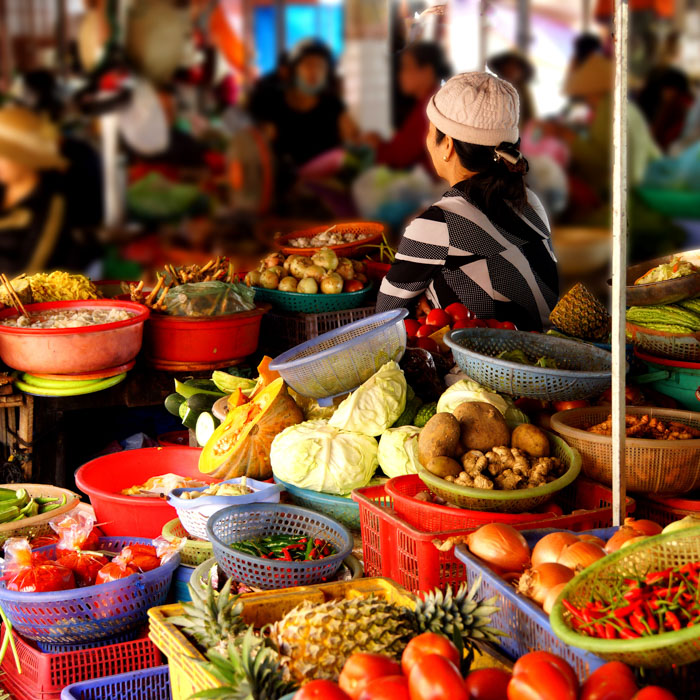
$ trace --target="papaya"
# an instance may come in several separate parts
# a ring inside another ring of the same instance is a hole
[[[301,423],[304,419],[302,412],[288,392],[286,384],[281,378],[277,378],[254,395],[249,402],[231,409],[223,423],[217,428],[202,450],[199,460],[199,471],[221,480],[245,476],[259,480],[271,479],[270,448],[275,436],[289,426]]]

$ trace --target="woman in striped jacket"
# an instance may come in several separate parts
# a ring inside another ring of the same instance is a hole
[[[539,200],[524,184],[527,162],[518,150],[519,138],[518,128],[519,108],[517,92],[510,84],[486,73],[472,72],[451,78],[430,101],[426,110],[431,123],[426,143],[435,171],[451,185],[441,199],[414,220],[404,231],[395,261],[381,286],[377,307],[378,311],[414,306],[424,292],[432,306],[443,308],[454,302],[461,302],[479,317],[514,322],[520,330],[542,330],[558,297],[558,276],[547,217]]]

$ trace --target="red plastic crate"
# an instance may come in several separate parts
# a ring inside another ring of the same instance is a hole
[[[501,522],[513,525],[520,523],[538,523],[551,518],[552,514],[544,512],[512,514],[470,510],[439,505],[417,500],[413,496],[428,489],[417,474],[390,479],[385,485],[387,494],[393,501],[394,510],[405,522],[423,532],[435,532],[476,528],[490,522]],[[562,491],[552,500],[563,508],[565,515],[556,518],[556,528],[580,531],[608,527],[612,524],[612,492],[610,488],[580,476],[573,484]],[[627,513],[635,511],[635,500],[628,498]]]
[[[32,643],[14,634],[22,671],[20,675],[16,668],[13,655],[9,649],[3,661],[0,683],[16,700],[60,700],[62,689],[69,684],[158,666],[163,663],[161,653],[151,641],[145,629],[137,640],[76,651],[57,653],[43,653]]]
[[[649,519],[663,526],[670,524],[670,523],[688,516],[700,517],[700,498],[696,499],[686,497],[693,494],[686,494],[685,497],[668,498],[656,497],[638,498],[636,516],[641,519]]]

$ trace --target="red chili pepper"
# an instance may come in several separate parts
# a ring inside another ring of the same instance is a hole
[[[668,578],[672,570],[670,567],[665,570],[660,571],[656,572],[651,572],[646,576],[645,581],[646,584],[649,585],[665,580]]]
[[[576,618],[582,622],[586,622],[584,618],[581,611],[574,606],[567,600],[563,600],[562,603],[567,610]]]
[[[632,627],[640,636],[644,636],[647,632],[640,618],[634,615],[630,616],[630,623]]]
[[[645,619],[649,627],[653,631],[657,631],[659,627],[658,623],[649,606],[645,601],[644,605],[645,615]]]
[[[313,548],[310,553],[308,558],[312,560],[317,558],[317,552],[316,548]]]
[[[282,549],[283,555],[283,559],[287,561],[292,561],[292,557],[288,547],[286,547]]]
[[[680,621],[675,613],[669,611],[665,613],[664,623],[666,627],[671,627],[672,631],[677,631],[681,629],[681,625]]]
[[[599,623],[595,623],[594,626],[593,625],[596,635],[600,638],[604,638],[605,636],[605,628],[603,624]]]
[[[614,626],[610,623],[606,623],[605,628],[605,639],[613,639],[617,638],[617,632]]]
[[[629,615],[641,606],[642,601],[639,600],[627,605],[619,608],[613,611],[613,615],[617,618],[620,619],[628,617]]]
[[[318,538],[314,540],[314,544],[318,547],[322,546],[324,544],[324,540]]]
[[[635,639],[641,637],[638,633],[630,629],[622,629],[620,632],[620,639]]]

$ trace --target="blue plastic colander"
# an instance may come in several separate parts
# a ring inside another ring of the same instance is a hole
[[[376,314],[324,334],[299,345],[280,355],[270,365],[270,369],[279,373],[288,385],[301,395],[317,399],[320,405],[330,405],[333,398],[356,389],[389,361],[400,361],[405,351],[407,340],[404,320],[408,315],[407,309],[397,309]]]
[[[475,381],[491,390],[508,395],[549,401],[565,401],[583,399],[600,394],[610,385],[611,377],[612,354],[592,345],[548,335],[507,330],[483,328],[453,330],[445,336],[445,342],[451,349],[455,360],[461,369]],[[532,366],[496,358],[503,351],[521,350],[533,362],[542,357],[556,360],[558,369]]]

